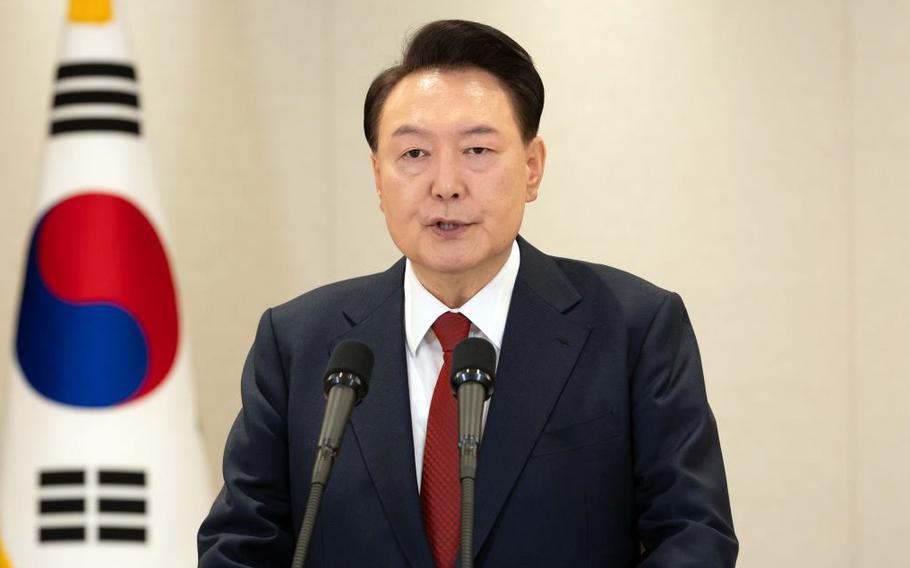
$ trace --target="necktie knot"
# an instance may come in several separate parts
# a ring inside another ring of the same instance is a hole
[[[445,353],[451,352],[460,341],[467,338],[470,328],[471,322],[467,317],[460,313],[450,312],[445,312],[431,326]]]

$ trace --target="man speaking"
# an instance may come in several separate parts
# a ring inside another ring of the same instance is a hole
[[[455,343],[471,335],[491,341],[498,358],[494,395],[485,411],[476,485],[475,564],[484,567],[733,567],[738,553],[715,421],[708,405],[696,340],[680,296],[607,266],[547,256],[518,236],[526,203],[535,201],[544,171],[546,148],[537,131],[544,100],[544,87],[527,51],[501,32],[483,24],[442,20],[424,26],[409,42],[400,64],[382,72],[369,87],[364,108],[364,132],[371,149],[376,191],[391,237],[405,257],[383,273],[333,284],[307,293],[264,314],[242,374],[242,409],[229,435],[224,456],[224,487],[199,531],[200,566],[289,566],[304,512],[324,408],[323,371],[335,345],[355,338],[371,348],[376,357],[368,397],[356,409],[324,495],[307,556],[307,566],[451,568],[457,559],[459,491],[456,402],[442,364]]]

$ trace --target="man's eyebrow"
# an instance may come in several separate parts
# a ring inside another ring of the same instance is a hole
[[[407,135],[420,135],[425,136],[428,134],[426,130],[410,125],[402,125],[397,128],[391,135],[393,137]]]
[[[463,136],[477,135],[490,134],[498,134],[498,130],[490,126],[486,125],[478,125],[464,130],[459,133]]]
[[[394,137],[408,135],[428,136],[430,134],[427,130],[408,124],[400,126],[394,130],[391,136]],[[489,134],[498,134],[499,130],[487,125],[477,125],[463,130],[458,133],[462,136],[480,135]]]

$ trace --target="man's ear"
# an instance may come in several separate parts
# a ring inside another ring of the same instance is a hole
[[[544,173],[546,157],[546,147],[543,140],[540,136],[536,136],[528,144],[526,150],[526,169],[527,173],[526,202],[531,202],[537,199],[539,187]]]
[[[375,153],[372,153],[370,156],[372,171],[373,169],[375,190],[378,198],[379,198],[379,205],[380,211],[384,211],[383,209],[382,196],[380,168]]]

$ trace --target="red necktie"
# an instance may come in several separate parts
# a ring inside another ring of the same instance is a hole
[[[452,568],[459,545],[461,491],[459,477],[459,463],[457,433],[458,422],[456,401],[452,393],[449,377],[452,363],[452,351],[457,344],[468,336],[471,322],[461,313],[446,312],[437,319],[432,328],[443,349],[443,362],[432,397],[428,419],[421,482],[421,499],[428,540],[437,568]]]

